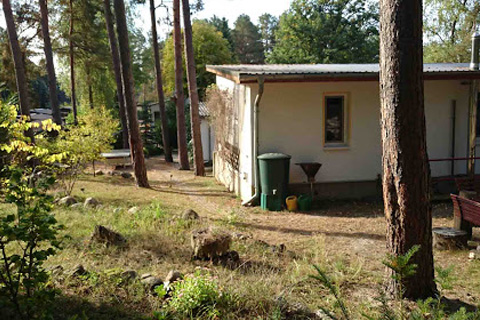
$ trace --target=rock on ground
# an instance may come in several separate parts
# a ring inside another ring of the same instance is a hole
[[[133,177],[131,173],[127,172],[123,172],[119,175],[122,175],[120,176],[126,179],[131,179]]]
[[[79,264],[75,266],[71,272],[71,275],[74,276],[78,276],[85,275],[87,272],[83,265]]]
[[[134,214],[138,212],[139,210],[139,208],[135,206],[131,208],[128,210],[129,215],[130,214]]]
[[[231,241],[231,237],[228,233],[210,228],[197,229],[192,231],[191,240],[191,244],[193,251],[193,257],[199,259],[210,259],[219,258],[223,255],[227,253],[230,248]]]
[[[78,202],[76,200],[74,197],[71,196],[67,196],[62,198],[57,202],[59,203],[57,204],[70,206]]]
[[[237,232],[233,232],[231,235],[233,239],[240,240],[246,240],[252,238],[250,235]]]
[[[163,281],[159,278],[151,275],[152,274],[143,274],[141,277],[141,283],[148,287],[150,290],[154,290],[157,286],[163,285]]]
[[[232,269],[234,269],[238,267],[241,261],[240,262],[240,257],[237,251],[229,251],[220,257],[218,262],[223,266]]]
[[[137,272],[133,270],[127,270],[123,272],[122,271],[121,275],[120,275],[122,279],[127,280],[132,280],[136,278],[137,276]]]
[[[105,227],[101,225],[96,225],[93,233],[90,240],[109,245],[114,245],[118,246],[123,245],[126,243],[126,239],[120,234]]]
[[[172,283],[178,280],[184,279],[183,278],[183,274],[176,270],[171,270],[166,277],[164,282],[167,283]]]
[[[104,175],[104,172],[101,170],[96,170],[95,172],[95,176],[100,176]]]
[[[95,207],[100,205],[100,202],[96,199],[92,197],[90,197],[86,199],[84,203],[84,207]]]
[[[199,215],[193,210],[192,209],[188,209],[184,211],[182,215],[182,219],[187,220],[197,220],[199,219]]]

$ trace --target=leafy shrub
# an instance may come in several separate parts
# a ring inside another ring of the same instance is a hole
[[[197,272],[194,276],[186,277],[185,280],[174,283],[172,297],[166,303],[163,309],[156,315],[158,319],[181,319],[193,317],[210,319],[221,317],[222,311],[230,306],[232,297],[228,294],[222,292],[217,282],[210,278],[202,275]]]
[[[0,127],[6,131],[8,139],[0,145],[0,149],[9,156],[9,165],[3,167],[0,182],[1,193],[4,201],[14,206],[14,210],[4,210],[0,215],[0,303],[8,308],[0,308],[0,310],[14,309],[16,316],[22,319],[45,318],[49,307],[56,291],[47,288],[48,275],[42,267],[43,262],[60,248],[60,243],[57,238],[57,234],[60,227],[51,212],[53,198],[46,193],[55,181],[54,176],[55,172],[53,164],[64,157],[64,153],[52,154],[46,149],[33,144],[23,133],[34,127],[40,127],[48,132],[59,128],[50,121],[46,121],[40,125],[28,122],[24,117],[17,121],[15,107],[9,107],[8,115],[0,122]]]
[[[78,125],[71,125],[62,130],[56,138],[52,139],[43,139],[38,142],[40,144],[54,153],[64,152],[66,155],[62,160],[57,163],[59,184],[65,194],[70,195],[77,181],[79,176],[83,171],[86,165],[95,160],[100,159],[102,153],[110,150],[114,140],[114,135],[118,128],[118,122],[106,108],[101,107],[99,108],[91,109],[86,113],[78,117]]]

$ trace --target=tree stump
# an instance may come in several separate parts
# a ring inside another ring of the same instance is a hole
[[[434,248],[440,250],[450,250],[461,249],[466,248],[468,239],[468,232],[451,228],[443,227],[438,228],[433,228],[433,240]]]

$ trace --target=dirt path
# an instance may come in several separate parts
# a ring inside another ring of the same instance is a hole
[[[191,171],[179,171],[172,165],[157,158],[149,160],[149,176],[154,188],[179,192],[183,196],[187,196],[193,207],[198,208],[211,219],[221,219],[233,214],[238,221],[236,225],[243,228],[254,237],[276,245],[282,243],[294,249],[305,250],[313,238],[323,242],[327,250],[347,252],[345,254],[371,259],[380,259],[384,254],[384,238],[385,226],[383,216],[383,209],[380,204],[359,202],[325,202],[319,204],[319,208],[308,213],[288,212],[269,212],[263,211],[258,208],[245,208],[240,206],[240,201],[227,191],[211,177],[194,177]],[[451,209],[450,204],[434,205],[434,226],[445,226],[451,223],[450,215]]]

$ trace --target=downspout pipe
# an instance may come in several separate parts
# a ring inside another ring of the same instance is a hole
[[[476,155],[476,141],[477,135],[476,130],[477,116],[478,94],[478,80],[474,79],[471,83],[470,87],[469,120],[469,129],[468,152],[468,156],[469,158],[467,166],[467,173],[469,177],[473,178],[475,174],[475,161],[474,159]],[[480,33],[477,28],[472,35],[472,53],[471,57],[470,70],[475,71],[479,71]]]
[[[257,159],[258,155],[259,143],[259,109],[264,90],[264,77],[260,75],[257,79],[258,83],[258,91],[255,99],[253,111],[253,125],[252,154],[252,163],[253,175],[255,187],[255,192],[253,196],[249,199],[243,202],[241,206],[251,206],[258,205],[260,196],[260,181],[258,163]]]

